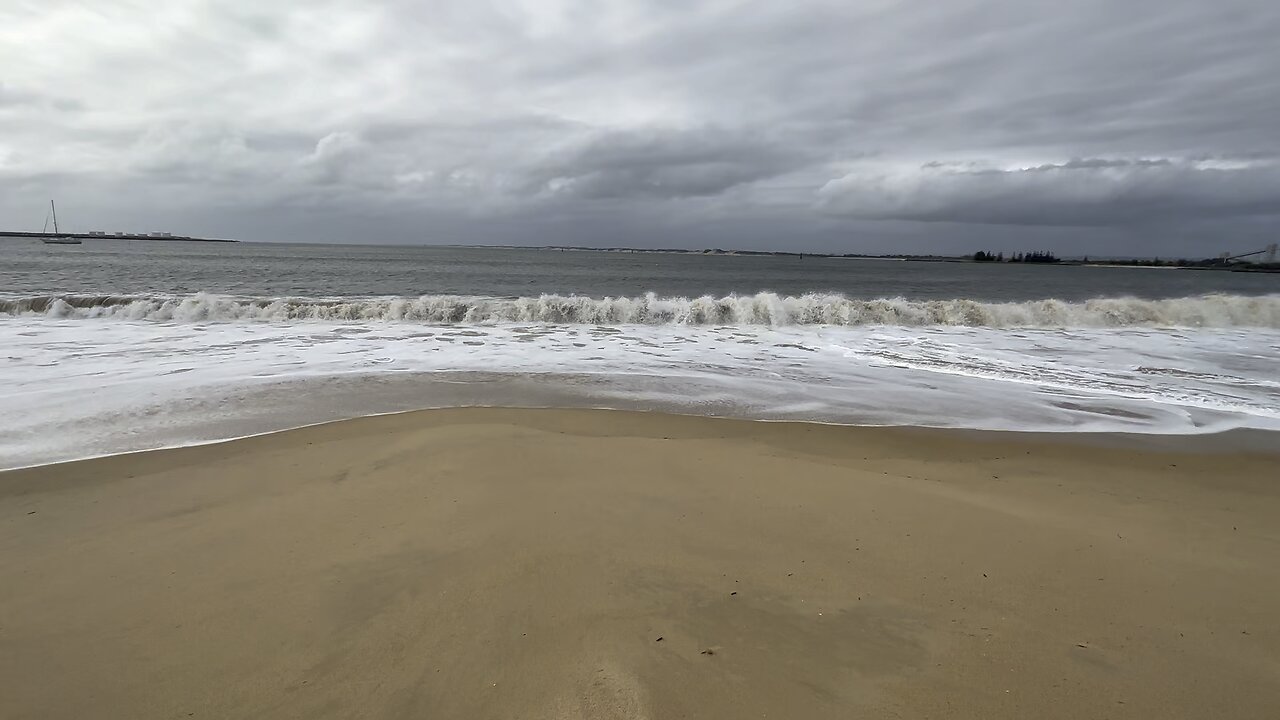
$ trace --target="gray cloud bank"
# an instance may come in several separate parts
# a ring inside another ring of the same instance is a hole
[[[1012,170],[959,168],[934,163],[896,176],[854,173],[827,183],[820,192],[829,211],[863,218],[1024,225],[1107,226],[1280,214],[1280,167],[1273,163],[1247,164],[1160,160],[1124,160],[1093,158]]]
[[[168,3],[13,1],[0,6],[0,225],[21,227],[40,220],[47,196],[58,196],[72,221],[96,227],[130,224],[267,240],[560,243],[760,247],[863,251],[949,250],[980,237],[1022,242],[1028,232],[1058,242],[1060,251],[1209,252],[1222,237],[1261,240],[1280,214],[1280,6],[1268,0],[1078,0],[961,0],[935,5],[894,0],[806,0],[795,4],[712,0],[594,3],[583,0],[464,2]]]

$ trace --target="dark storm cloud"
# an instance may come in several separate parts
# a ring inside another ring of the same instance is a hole
[[[805,0],[801,2],[514,0],[486,2],[195,2],[13,0],[0,6],[0,217],[23,217],[53,194],[91,215],[139,217],[158,204],[182,210],[174,225],[235,217],[274,218],[300,207],[297,223],[268,222],[236,232],[264,239],[307,239],[341,227],[318,208],[397,237],[454,237],[464,228],[508,238],[513,227],[556,228],[557,242],[597,241],[600,228],[631,228],[629,242],[644,244],[645,226],[662,229],[652,244],[741,246],[746,243],[842,250],[882,241],[922,250],[981,226],[1077,227],[1053,238],[1081,245],[1146,242],[1130,229],[1167,219],[1213,225],[1215,235],[1258,234],[1258,218],[1277,213],[1280,91],[1280,5],[1270,0],[953,0],[942,4],[896,0]]]
[[[586,198],[682,198],[717,195],[735,186],[776,176],[805,164],[811,158],[765,137],[742,135],[707,128],[694,131],[639,131],[598,133],[551,154],[528,170],[531,188],[537,192]]]

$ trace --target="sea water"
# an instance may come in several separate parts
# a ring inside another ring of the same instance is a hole
[[[0,468],[232,437],[340,418],[425,407],[495,406],[632,408],[774,420],[1050,431],[1201,433],[1237,428],[1280,429],[1280,276],[1191,270],[962,264],[843,259],[461,248],[92,242],[62,249],[17,241],[0,245],[0,391],[9,430],[0,436]]]

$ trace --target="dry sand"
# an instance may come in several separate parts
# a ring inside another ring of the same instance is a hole
[[[0,718],[1280,718],[1280,474],[1275,456],[1123,448],[1015,435],[772,424],[600,411],[448,410],[356,420],[214,445],[93,460],[0,474]]]

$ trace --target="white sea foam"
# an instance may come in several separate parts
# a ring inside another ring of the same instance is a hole
[[[933,326],[1102,328],[1107,327],[1247,327],[1280,328],[1280,295],[1260,296],[1213,295],[1154,300],[1125,297],[1092,299],[1084,302],[1050,300],[998,303],[963,300],[852,299],[835,293],[786,296],[765,292],[752,295],[688,298],[655,296],[594,298],[582,296],[542,295],[535,297],[506,298],[430,295],[414,298],[251,298],[199,293],[182,296],[55,295],[0,296],[0,316],[75,319],[103,318],[173,322],[216,322],[377,321],[440,324],[495,324],[512,322],[599,325],[734,325],[779,327],[805,325],[929,327]]]
[[[167,305],[155,298],[85,303],[64,298],[10,308],[0,315],[0,393],[6,411],[6,433],[0,434],[0,467],[234,436],[320,421],[409,408],[459,405],[546,405],[660,409],[767,419],[804,419],[850,423],[1062,431],[1192,433],[1236,427],[1280,429],[1280,331],[1264,323],[1276,299],[1199,298],[1160,304],[1159,322],[1133,310],[1121,327],[980,327],[899,324],[720,323],[670,319],[662,324],[506,322],[486,313],[484,322],[427,325],[396,304],[418,301],[309,302],[268,309],[270,304],[194,295]],[[374,320],[311,319],[281,308],[380,308]],[[1069,316],[1108,317],[1088,304],[1059,304]],[[1217,324],[1223,327],[1147,327],[1145,324]],[[1168,319],[1184,303],[1184,323]],[[742,300],[769,305],[768,295]],[[487,301],[522,308],[522,301]],[[989,313],[995,305],[969,303]]]

